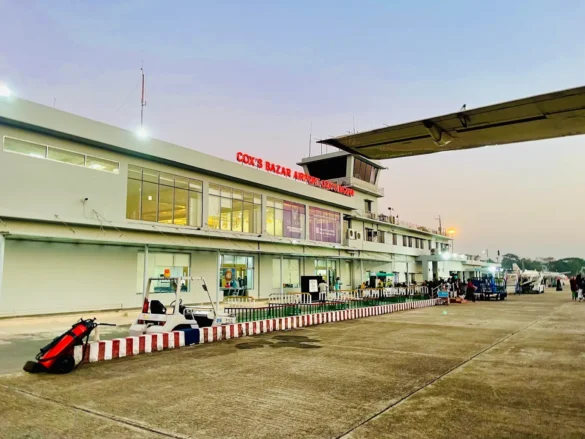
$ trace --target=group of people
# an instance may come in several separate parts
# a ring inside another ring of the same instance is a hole
[[[572,296],[573,301],[578,300],[580,303],[584,298],[583,293],[585,289],[585,278],[580,274],[576,275],[578,276],[573,276],[570,280],[570,285]]]

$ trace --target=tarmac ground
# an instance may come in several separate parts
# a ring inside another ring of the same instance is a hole
[[[585,303],[571,302],[570,293],[549,290],[543,295],[510,296],[507,300],[434,307],[245,338],[85,365],[68,375],[30,375],[19,372],[0,376],[0,438],[401,438],[585,438]]]

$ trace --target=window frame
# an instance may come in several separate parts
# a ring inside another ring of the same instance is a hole
[[[64,164],[81,168],[89,169],[116,175],[120,175],[120,162],[115,160],[110,159],[65,148],[58,147],[43,143],[36,142],[7,135],[3,135],[2,151],[8,153],[34,158],[41,160],[46,160],[51,162]],[[6,150],[5,143],[6,145],[6,139],[10,139],[38,146],[44,147],[45,151],[44,156],[40,157],[23,153],[21,152]],[[83,165],[66,162],[49,158],[49,149],[67,152],[74,154],[82,155],[84,158],[84,163]],[[88,167],[87,162],[88,157],[113,163],[117,166],[116,171],[111,171],[104,169],[99,169]]]

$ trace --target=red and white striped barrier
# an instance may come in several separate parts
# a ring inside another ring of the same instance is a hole
[[[104,361],[112,359],[177,348],[194,344],[200,344],[278,331],[288,330],[338,321],[350,320],[419,308],[434,306],[437,299],[429,299],[420,301],[400,303],[345,310],[333,311],[264,320],[235,324],[159,334],[149,334],[136,337],[129,337],[105,341],[93,342],[88,344],[83,358],[83,346],[76,346],[74,354],[76,363]]]

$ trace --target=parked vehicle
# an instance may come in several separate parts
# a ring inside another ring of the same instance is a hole
[[[130,328],[130,336],[136,336],[145,334],[171,332],[172,331],[224,325],[236,323],[236,315],[219,311],[219,300],[214,304],[211,298],[205,279],[201,277],[158,277],[148,279],[142,310]],[[187,286],[193,287],[195,282],[199,282],[209,298],[210,306],[192,306],[183,304],[182,295],[187,290]],[[173,299],[167,306],[163,304],[169,298]]]

